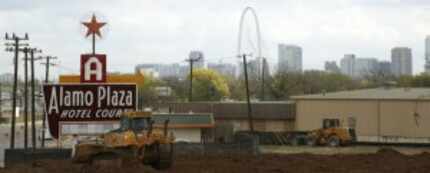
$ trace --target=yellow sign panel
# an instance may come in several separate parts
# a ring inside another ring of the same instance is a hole
[[[107,76],[106,83],[136,83],[137,85],[141,84],[139,85],[143,84],[144,80],[144,76],[140,74],[108,74]],[[59,78],[59,82],[60,84],[75,83],[80,83],[80,75],[60,75]]]

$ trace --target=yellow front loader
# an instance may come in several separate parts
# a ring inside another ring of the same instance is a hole
[[[323,128],[313,130],[308,133],[306,143],[311,146],[316,145],[325,145],[333,147],[335,147],[343,145],[347,145],[355,142],[356,141],[356,137],[355,130],[350,128],[342,127],[341,128],[340,123],[338,119],[328,119],[324,121],[324,123]]]

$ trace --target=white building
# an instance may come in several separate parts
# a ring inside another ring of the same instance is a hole
[[[425,71],[426,73],[430,73],[430,35],[428,35],[427,37],[426,35],[425,42]]]
[[[173,63],[175,64],[142,64],[136,65],[135,70],[136,74],[137,73],[148,75],[157,78],[172,77],[185,78],[188,74],[189,69],[188,65],[181,65],[177,63]]]
[[[412,56],[411,49],[407,47],[396,47],[391,50],[392,67],[392,71],[395,76],[408,75],[412,75]]]
[[[371,75],[376,73],[377,71],[378,73],[378,60],[375,58],[358,58],[356,59],[355,60],[354,73],[354,77],[362,78],[363,77],[367,75]]]
[[[341,69],[341,73],[348,76],[354,76],[355,62],[355,55],[353,54],[345,54],[343,58],[341,59],[340,64]]]
[[[302,48],[298,46],[294,45],[290,45],[280,44],[278,46],[278,71],[281,72],[301,72],[302,70]]]

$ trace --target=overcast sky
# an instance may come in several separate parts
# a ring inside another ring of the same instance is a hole
[[[202,50],[209,62],[236,62],[237,58],[230,58],[237,54],[238,30],[240,16],[244,8],[250,6],[256,10],[260,22],[263,55],[268,58],[270,63],[277,63],[277,43],[297,44],[303,48],[303,64],[305,69],[322,69],[326,60],[340,60],[345,53],[352,53],[360,57],[375,57],[381,60],[390,60],[390,48],[397,46],[406,46],[412,48],[414,73],[422,72],[424,63],[424,38],[430,31],[430,1],[426,0],[331,0],[327,1],[317,0],[263,0],[259,1],[231,0],[116,0],[30,0],[1,0],[0,11],[0,32],[14,32],[21,36],[28,31],[30,38],[29,44],[43,49],[46,55],[54,55],[59,57],[60,65],[53,71],[57,73],[78,73],[80,53],[90,52],[91,41],[84,38],[85,28],[79,23],[87,20],[94,11],[102,21],[107,21],[108,25],[103,31],[103,39],[97,42],[98,53],[106,53],[108,57],[108,71],[132,72],[136,63],[162,63],[183,62],[191,50]],[[243,44],[246,52],[252,52],[256,42],[252,16],[248,15],[245,24]],[[0,73],[12,72],[12,53],[0,51]],[[43,71],[39,71],[38,76],[42,76]],[[42,70],[40,65],[37,69]]]

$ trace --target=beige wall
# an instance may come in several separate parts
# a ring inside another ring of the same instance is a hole
[[[397,136],[420,137],[430,137],[430,102],[426,102],[422,101],[418,102],[412,101],[385,101],[381,103],[381,131],[382,135],[389,136]],[[414,116],[414,111],[418,112],[419,116]]]
[[[406,137],[423,138],[430,137],[430,101],[421,101],[416,104],[416,101],[409,101],[383,100],[379,102],[376,100],[298,100],[296,103],[297,107],[296,118],[296,130],[310,130],[322,127],[322,120],[325,118],[339,118],[346,126],[348,123],[348,117],[356,117],[356,131],[358,136],[378,136],[378,135],[390,137]],[[420,116],[419,117],[419,125],[416,125],[414,114],[416,108]],[[380,120],[380,125],[378,129],[378,123]]]
[[[254,120],[254,128],[256,131],[277,132],[286,131],[290,131],[294,130],[294,124],[295,126],[294,120]],[[245,131],[249,130],[249,124],[247,120],[216,120],[217,125],[218,124],[223,123],[231,123],[234,131]]]

